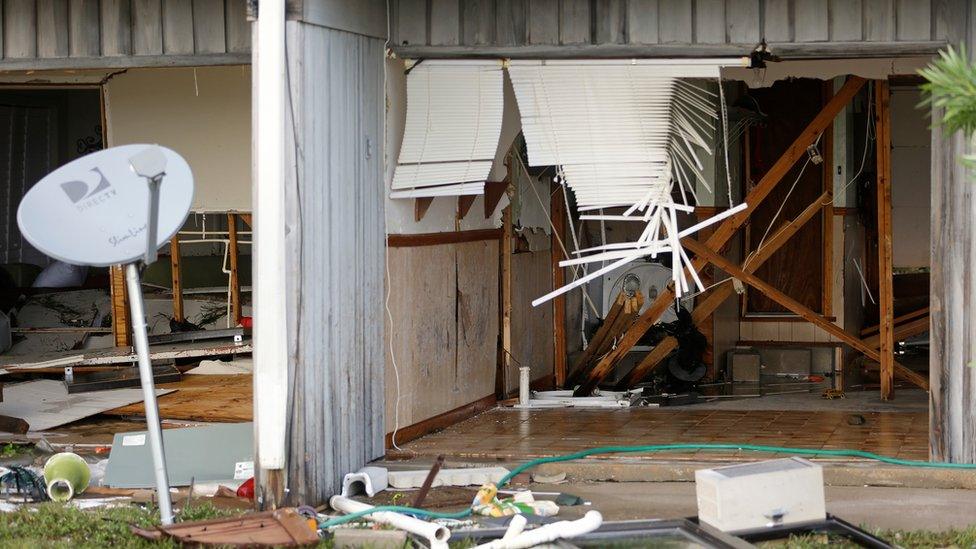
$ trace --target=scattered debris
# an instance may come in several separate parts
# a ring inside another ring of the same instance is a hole
[[[23,501],[43,501],[47,499],[47,493],[45,484],[41,475],[29,468],[20,466],[11,466],[9,467],[0,467],[0,489],[4,494],[16,496]]]
[[[478,467],[473,468],[441,469],[431,484],[432,487],[443,486],[477,486],[489,483],[496,483],[509,473],[508,469],[501,467]],[[388,483],[390,487],[398,489],[420,488],[427,476],[428,470],[413,470],[409,471],[388,471]]]
[[[332,545],[335,549],[360,549],[364,548],[377,549],[402,549],[407,546],[407,532],[400,530],[348,528],[335,529],[333,534]]]
[[[430,549],[447,548],[447,542],[450,537],[450,532],[445,526],[425,521],[403,514],[387,511],[381,511],[364,515],[368,521],[389,525],[424,538],[428,541]],[[330,507],[343,513],[356,513],[371,510],[373,506],[353,500],[343,496],[333,496],[330,500]]]
[[[130,527],[132,533],[154,542],[170,538],[180,543],[192,545],[233,546],[266,546],[293,547],[309,545],[318,543],[319,539],[317,532],[308,519],[300,514],[293,508],[284,508],[273,511],[246,515],[241,517],[177,523],[152,529],[148,528]]]
[[[536,473],[532,475],[532,481],[536,483],[545,484],[559,484],[567,482],[567,476],[565,472],[558,472],[553,474],[547,475],[540,473]]]
[[[472,511],[478,515],[494,517],[508,516],[522,514],[545,516],[555,516],[559,511],[559,507],[555,502],[546,500],[535,500],[532,492],[527,490],[516,493],[513,497],[501,500],[497,498],[498,488],[493,482],[482,486],[472,502]]]
[[[91,474],[88,464],[77,454],[69,452],[57,453],[48,459],[44,467],[44,478],[48,496],[54,501],[63,503],[72,499],[75,495],[83,493],[87,488],[91,478]]]
[[[369,497],[373,497],[379,492],[385,490],[388,486],[388,472],[385,468],[373,466],[362,467],[357,473],[349,473],[344,476],[341,495],[348,496],[364,493]]]
[[[216,482],[236,486],[254,476],[253,463],[253,424],[249,423],[234,424],[217,424],[208,426],[163,430],[163,440],[170,486],[190,486],[193,482],[200,483]],[[156,485],[152,468],[147,466],[151,461],[148,434],[144,431],[115,434],[105,476],[105,485],[118,488],[148,488]]]

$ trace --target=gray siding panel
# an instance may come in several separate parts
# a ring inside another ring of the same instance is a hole
[[[459,5],[457,0],[432,0],[430,10],[430,41],[431,45],[456,45],[460,44],[460,18]]]
[[[861,0],[830,0],[829,11],[830,39],[836,41],[860,41],[863,37],[862,29],[863,7]]]
[[[37,0],[36,8],[37,12],[37,56],[42,57],[67,57],[69,53],[68,35],[68,0]]]
[[[746,54],[764,37],[775,51],[788,57],[853,57],[927,55],[937,50],[952,25],[964,25],[965,0],[392,0],[395,50],[404,55],[430,57],[461,57],[476,54],[504,57],[655,56],[684,57]]]
[[[294,380],[289,431],[289,498],[293,501],[322,502],[341,489],[341,476],[384,454],[384,387],[385,349],[383,343],[384,248],[382,153],[383,73],[384,41],[312,25],[289,23],[290,42],[304,52],[293,57],[290,70],[296,113],[300,113],[297,131],[300,149],[309,152],[296,160],[298,181],[286,182],[289,217],[294,223],[288,251],[289,280],[295,313],[289,320],[289,328],[297,334],[290,374]],[[323,71],[331,76],[326,80],[319,78]]]
[[[686,0],[659,0],[659,37],[661,43],[689,43],[693,41],[692,3]]]
[[[659,41],[658,19],[659,9],[658,0],[627,0],[627,14],[628,42],[632,44],[653,44]]]
[[[249,63],[250,26],[246,19],[246,0],[3,0],[0,24],[0,43],[3,49],[0,70],[87,69],[169,66],[198,66]]]
[[[741,44],[757,44],[762,38],[759,25],[760,0],[728,0],[726,4],[726,23],[729,42]]]

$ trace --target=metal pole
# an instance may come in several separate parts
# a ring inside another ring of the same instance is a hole
[[[144,397],[144,405],[158,495],[159,505],[162,524],[168,525],[173,523],[168,477],[164,457],[162,434],[156,397],[145,322],[143,296],[141,290],[140,276],[136,263],[131,263],[125,266],[126,278],[135,348],[138,358],[141,385]]]

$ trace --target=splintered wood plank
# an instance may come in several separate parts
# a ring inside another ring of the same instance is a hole
[[[110,268],[110,287],[112,314],[112,325],[115,343],[116,347],[123,347],[131,345],[131,333],[127,297],[127,293],[124,274],[122,267],[118,266],[114,266]]]
[[[894,331],[893,312],[894,308],[893,283],[891,184],[890,97],[888,81],[875,81],[875,106],[877,181],[877,208],[879,295],[879,341],[881,398],[886,401],[894,397]]]
[[[237,215],[232,213],[228,215],[228,230],[229,236],[228,249],[230,271],[231,313],[231,318],[232,322],[235,326],[240,324],[242,315],[241,293],[239,273],[239,255],[238,246]]]
[[[218,422],[246,422],[252,420],[253,413],[252,398],[252,375],[187,375],[180,382],[157,385],[159,389],[176,390],[171,393],[157,398],[160,418],[165,419]],[[106,415],[120,416],[143,416],[145,412],[143,402],[104,411]]]
[[[562,287],[565,283],[565,271],[559,264],[565,257],[559,242],[564,236],[566,223],[565,206],[561,192],[552,192],[550,199],[550,215],[553,225],[553,231],[550,237],[550,246],[552,277],[552,288]],[[565,295],[561,295],[552,300],[553,316],[554,372],[556,386],[561,387],[565,384],[567,372],[566,303]],[[552,184],[553,190],[560,190],[557,184]]]
[[[182,286],[181,254],[178,235],[174,235],[170,242],[170,260],[172,287],[173,311],[173,319],[181,323],[185,319],[184,314]]]

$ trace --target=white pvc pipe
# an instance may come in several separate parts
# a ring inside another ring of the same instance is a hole
[[[374,512],[363,517],[369,521],[389,525],[427,539],[431,549],[448,547],[447,542],[451,535],[450,531],[442,525],[436,524],[398,513],[386,511]],[[373,506],[350,499],[341,495],[332,497],[329,502],[331,507],[338,511],[349,514],[368,510],[373,508]]]
[[[252,133],[255,137],[256,180],[252,190],[254,209],[253,265],[254,269],[253,300],[254,373],[253,377],[255,440],[258,465],[261,469],[278,470],[285,467],[285,457],[288,355],[286,334],[285,231],[285,101],[285,8],[283,0],[261,2],[253,50],[255,70],[253,83],[257,94],[252,100],[255,106],[257,124]]]
[[[530,367],[523,366],[519,368],[519,406],[528,406],[530,403],[530,387],[531,383],[530,376]]]
[[[134,346],[137,353],[141,387],[144,399],[144,413],[146,418],[154,476],[156,483],[162,525],[173,524],[173,515],[169,490],[169,484],[165,461],[161,428],[154,384],[153,370],[150,359],[143,300],[139,270],[135,262],[125,265],[125,275],[128,293]]]
[[[490,543],[479,545],[474,549],[525,549],[548,543],[560,539],[571,539],[591,532],[602,526],[602,516],[598,511],[592,510],[586,513],[583,518],[572,521],[561,521],[545,525],[522,533],[509,539],[508,532],[502,539],[494,540]]]

